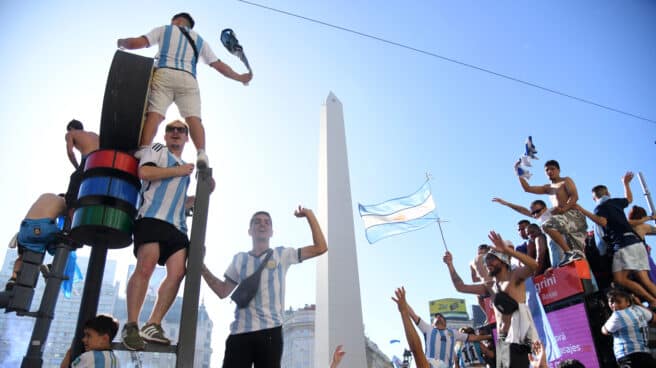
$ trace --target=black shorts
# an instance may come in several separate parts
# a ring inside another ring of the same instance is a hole
[[[633,353],[623,357],[617,360],[620,368],[648,367],[654,367],[656,363],[653,357],[649,353],[641,352]]]
[[[254,363],[254,368],[280,368],[283,349],[282,327],[276,327],[274,328],[239,334],[230,335],[226,341],[225,353],[223,364],[223,368],[251,368]]]
[[[70,176],[69,183],[65,196],[65,200],[67,209],[76,208],[77,204],[78,195],[80,186],[83,179],[84,166],[80,165]]]
[[[176,227],[169,223],[158,219],[150,218],[142,218],[135,221],[134,230],[134,247],[133,251],[136,258],[139,246],[149,243],[159,243],[159,254],[158,265],[165,265],[169,257],[181,249],[188,249],[189,245],[189,240],[186,234],[179,231]]]

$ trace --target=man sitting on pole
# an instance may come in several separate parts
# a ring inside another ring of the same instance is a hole
[[[66,207],[64,197],[50,193],[46,193],[41,195],[32,205],[21,223],[19,232],[10,244],[10,247],[18,247],[18,256],[14,263],[12,275],[6,285],[5,290],[10,291],[16,283],[23,263],[23,255],[25,251],[33,251],[39,253],[43,253],[57,243],[57,234],[61,233],[57,223],[58,217],[65,215]],[[24,285],[30,287],[34,285]]]

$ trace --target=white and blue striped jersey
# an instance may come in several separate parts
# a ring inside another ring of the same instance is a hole
[[[235,308],[235,319],[230,326],[230,334],[239,334],[282,326],[283,320],[286,273],[290,265],[300,263],[300,249],[281,247],[276,247],[261,274],[259,288],[255,296],[246,308]],[[248,252],[240,252],[234,256],[232,262],[224,274],[225,278],[237,284],[255,272],[266,256],[266,252],[257,257]]]
[[[113,351],[112,350],[94,351],[85,352],[75,359],[70,365],[74,368],[119,368],[120,365]]]
[[[449,368],[453,363],[455,343],[457,341],[466,341],[469,336],[456,330],[447,328],[443,330],[438,329],[433,327],[421,319],[419,319],[418,326],[424,335],[426,349],[425,353],[428,358],[436,359],[445,363]]]
[[[186,234],[187,230],[185,211],[184,205],[187,197],[186,195],[190,180],[189,176],[178,176],[154,181],[143,180],[140,195],[140,205],[137,218],[155,218],[169,223],[173,225],[180,231]],[[143,155],[140,161],[140,166],[152,164],[158,167],[165,168],[183,165],[186,163],[170,152],[166,146],[156,143],[151,146],[150,149],[143,150]]]
[[[144,36],[148,41],[151,46],[156,44],[160,47],[158,53],[155,57],[155,67],[160,68],[169,68],[181,70],[191,73],[195,78],[197,61],[193,48],[178,26],[172,25],[165,25],[154,29]],[[202,37],[189,28],[185,28],[195,43],[200,58],[207,64],[217,61],[218,59],[208,44],[204,41]]]
[[[465,342],[462,346],[457,353],[457,359],[459,359],[459,363],[461,368],[477,367],[485,366],[485,360],[481,351],[479,342]]]
[[[617,360],[629,354],[640,352],[650,352],[647,345],[648,341],[648,325],[654,314],[645,308],[634,305],[632,305],[624,309],[613,312],[611,316],[604,325],[607,331],[613,335],[613,339],[614,353]]]

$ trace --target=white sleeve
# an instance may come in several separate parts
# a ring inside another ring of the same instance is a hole
[[[603,326],[608,332],[612,334],[613,333],[620,329],[620,319],[617,314],[617,312],[613,312],[613,313]]]
[[[230,280],[238,284],[241,281],[240,278],[239,272],[237,268],[238,258],[242,253],[239,253],[234,256],[232,261],[231,263],[225,272],[224,275],[225,278]]]
[[[202,49],[201,47],[200,54],[200,58],[208,65],[214,62],[219,60],[219,59],[215,54],[207,42],[203,42]]]
[[[139,166],[142,166],[148,163],[152,163],[159,167],[167,167],[166,154],[167,148],[159,143],[152,145],[149,149],[145,149],[139,163]]]
[[[426,335],[430,333],[432,329],[432,326],[430,325],[421,318],[419,316],[419,321],[417,324],[418,328]]]
[[[280,261],[283,265],[286,268],[293,264],[300,263],[300,249],[294,248],[281,247],[274,250],[280,252]]]
[[[71,363],[71,367],[76,368],[94,368],[95,366],[95,361],[93,351],[87,351],[89,352],[85,352],[78,357]]]
[[[155,28],[145,35],[144,36],[148,41],[149,45],[152,46],[161,42],[163,35],[165,27],[164,26],[160,26]]]

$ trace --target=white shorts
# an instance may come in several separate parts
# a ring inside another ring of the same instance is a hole
[[[197,81],[190,73],[179,70],[167,68],[159,68],[155,70],[151,83],[151,85],[148,101],[148,112],[154,112],[166,117],[166,112],[171,104],[175,102],[180,114],[183,118],[192,117],[196,117],[201,118],[200,103],[200,94]]]
[[[650,270],[649,260],[645,245],[641,242],[639,242],[620,249],[614,253],[612,263],[612,272],[616,272],[624,270],[632,270],[636,271],[643,270]]]

